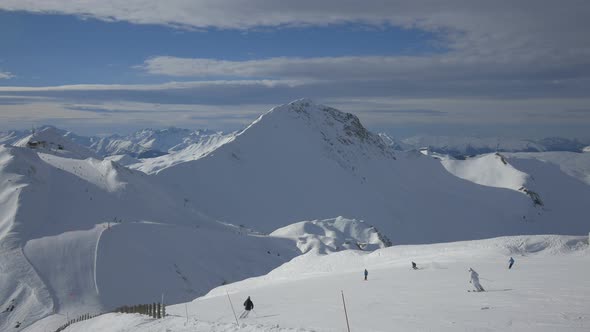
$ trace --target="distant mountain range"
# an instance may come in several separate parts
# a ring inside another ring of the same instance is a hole
[[[16,130],[0,132],[0,144],[13,144],[29,136],[34,132],[44,132],[51,131],[56,135],[60,135],[66,137],[72,141],[93,151],[98,155],[102,157],[117,155],[127,155],[136,158],[152,158],[167,154],[172,152],[179,151],[193,144],[202,142],[224,136],[224,133],[207,130],[196,130],[182,129],[173,127],[165,129],[143,129],[128,135],[120,135],[116,134],[104,137],[92,136],[81,136],[65,130],[46,125],[32,130]]]
[[[191,130],[172,127],[164,129],[143,129],[128,135],[122,135],[114,134],[106,137],[90,136],[81,136],[69,131],[45,125],[35,129],[36,132],[43,132],[50,128],[54,133],[68,138],[72,141],[93,151],[99,156],[103,157],[119,155],[125,155],[135,158],[153,158],[181,151],[190,146],[199,145],[203,148],[214,146],[232,137],[235,133],[225,134],[221,132],[209,130]],[[558,137],[551,137],[538,140],[491,137],[425,136],[416,136],[399,140],[385,133],[379,133],[380,138],[395,150],[402,151],[425,149],[431,152],[448,155],[461,159],[467,156],[471,156],[493,152],[537,152],[560,151],[581,152],[590,151],[590,142]],[[32,130],[12,130],[0,133],[0,144],[13,144],[31,135]]]
[[[494,152],[539,152],[558,151],[581,152],[590,145],[590,142],[586,142],[575,139],[569,139],[557,137],[551,137],[538,140],[520,139],[492,137],[483,138],[479,137],[441,136],[416,136],[400,140],[395,140],[386,134],[380,134],[395,150],[426,149],[431,152],[450,155],[454,157],[459,158]]]

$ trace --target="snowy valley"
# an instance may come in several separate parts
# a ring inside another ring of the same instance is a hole
[[[52,127],[37,128],[34,132],[7,132],[0,137],[0,309],[16,306],[0,316],[0,331],[54,331],[70,318],[87,313],[103,313],[123,305],[149,303],[165,298],[169,315],[160,321],[136,314],[107,314],[72,325],[65,331],[344,331],[341,292],[348,296],[351,331],[432,330],[587,330],[590,325],[588,298],[590,293],[587,204],[590,200],[590,152],[549,151],[539,143],[509,144],[517,148],[471,156],[468,148],[460,149],[461,158],[452,155],[456,150],[415,149],[425,141],[397,143],[367,130],[356,116],[304,99],[273,108],[241,131],[228,134],[177,129],[147,130],[123,137],[87,138]],[[257,304],[254,314],[236,324],[227,300],[228,294],[238,306],[249,295]],[[479,271],[491,292],[467,294],[469,267]],[[511,255],[517,259],[516,269],[507,272],[505,264]],[[422,269],[414,272],[408,264],[414,259]],[[363,269],[369,269],[369,281],[361,281]]]

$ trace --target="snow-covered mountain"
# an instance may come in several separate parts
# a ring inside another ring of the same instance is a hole
[[[99,158],[95,152],[85,146],[74,143],[68,136],[69,133],[51,126],[47,126],[39,130],[37,130],[31,134],[14,142],[13,145],[19,147],[27,147],[38,151],[44,153],[75,159]]]
[[[367,131],[354,116],[303,99],[292,103],[274,108],[226,143],[199,159],[181,163],[160,170],[155,176],[171,193],[185,199],[196,209],[219,220],[239,224],[265,232],[302,220],[325,219],[340,215],[365,221],[375,226],[392,240],[393,244],[436,242],[513,234],[564,233],[580,234],[586,232],[583,209],[585,197],[590,197],[590,187],[571,178],[556,168],[532,161],[524,166],[523,172],[531,171],[537,182],[550,181],[552,177],[563,179],[568,186],[535,186],[535,191],[543,201],[545,209],[533,203],[529,196],[514,191],[481,186],[459,179],[449,172],[436,160],[415,152],[395,152],[386,145],[380,137]],[[556,224],[556,219],[565,220]]]
[[[186,129],[172,128],[158,130],[154,129],[144,129],[129,135],[124,136],[114,135],[98,139],[89,146],[103,156],[125,154],[135,157],[142,158],[150,158],[181,150],[194,144],[202,144],[207,141],[217,139],[223,136],[223,133],[206,130],[198,130],[194,131]]]
[[[543,202],[537,193],[529,187],[534,186],[533,179],[530,175],[515,168],[510,164],[505,156],[499,153],[494,153],[464,160],[458,160],[448,159],[442,160],[443,166],[451,173],[459,177],[481,185],[499,188],[505,188],[524,193],[531,197],[533,204],[543,206]]]
[[[234,134],[222,135],[224,134],[215,134],[208,136],[202,136],[200,140],[187,146],[186,148],[176,151],[170,151],[169,154],[157,157],[144,159],[135,163],[128,163],[129,167],[150,174],[154,173],[174,165],[201,158],[212,152],[220,146],[234,139]]]
[[[522,234],[561,234],[580,235],[588,233],[586,206],[590,192],[590,187],[576,175],[586,158],[562,167],[554,163],[508,155],[493,155],[445,167],[440,161],[415,151],[395,151],[382,137],[367,130],[356,116],[303,99],[271,109],[242,131],[230,135],[204,134],[185,144],[170,146],[186,133],[170,134],[168,144],[148,134],[138,136],[146,147],[172,150],[169,155],[142,161],[123,155],[102,159],[92,148],[93,141],[47,126],[0,147],[0,278],[0,308],[4,308],[15,299],[16,309],[0,317],[0,330],[12,330],[18,321],[25,327],[44,319],[32,328],[58,327],[65,316],[100,312],[120,305],[153,302],[165,294],[168,303],[188,301],[220,285],[268,273],[303,253],[316,256],[348,249],[372,250],[392,245],[443,242]],[[542,204],[538,204],[518,185],[537,194]]]
[[[115,134],[103,137],[99,137],[91,136],[89,137],[77,135],[71,132],[50,126],[43,126],[32,130],[26,130],[20,131],[16,130],[4,132],[0,132],[0,144],[14,144],[19,141],[26,139],[34,133],[43,132],[49,130],[55,134],[60,135],[66,138],[70,141],[94,151],[95,154],[103,157],[117,155],[127,155],[131,157],[144,158],[152,158],[182,150],[192,145],[206,145],[224,138],[224,133],[207,130],[190,130],[171,127],[166,129],[143,129],[128,135],[119,135]]]
[[[539,140],[513,139],[494,137],[490,137],[484,138],[480,137],[440,136],[416,136],[404,139],[400,143],[405,144],[405,148],[410,147],[416,149],[427,149],[435,153],[446,154],[458,157],[470,156],[495,152],[531,152],[560,151],[581,152],[586,145],[573,138],[573,140],[562,138],[546,138]]]
[[[538,181],[534,180],[536,175],[543,176],[542,180],[547,181],[552,178],[558,181],[565,173],[572,178],[564,178],[568,181],[575,179],[590,185],[590,155],[583,153],[563,152],[519,153],[495,153],[468,158],[464,160],[456,160],[452,158],[441,156],[436,156],[447,170],[458,177],[483,185],[520,191],[529,195],[535,196],[531,188],[538,187]],[[547,188],[542,189],[548,193],[555,191],[550,189],[560,187],[560,183],[549,184]],[[538,174],[541,168],[553,169],[550,174]],[[562,172],[556,172],[552,175],[556,167]],[[569,191],[580,186],[574,185]]]
[[[401,151],[405,151],[409,150],[414,149],[414,147],[403,142],[404,141],[394,139],[389,135],[385,133],[380,133],[377,135],[379,135],[386,145],[390,146],[393,150]]]
[[[561,151],[578,152],[582,152],[584,148],[587,144],[585,144],[576,139],[569,139],[558,137],[550,137],[539,140],[538,139],[538,143],[542,145],[546,151]],[[517,152],[516,150],[512,152]]]
[[[11,131],[0,132],[0,144],[12,144],[17,141],[25,137],[31,133],[26,131],[11,130]]]
[[[100,312],[127,303],[145,303],[164,293],[172,303],[191,299],[220,284],[263,274],[287,261],[299,253],[294,240],[248,234],[214,221],[194,210],[162,189],[146,174],[128,169],[108,160],[67,158],[51,151],[27,147],[0,146],[0,273],[3,281],[0,288],[0,307],[5,308],[15,301],[15,310],[0,316],[0,331],[11,330],[18,321],[25,327],[46,316],[56,313],[73,316],[89,312]],[[54,330],[63,319],[57,314],[50,317]]]

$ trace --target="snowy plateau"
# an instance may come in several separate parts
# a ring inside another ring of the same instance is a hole
[[[512,143],[513,148],[457,158],[456,151],[471,153],[468,146],[490,146],[485,141],[436,150],[424,140],[399,142],[367,130],[356,116],[304,99],[270,109],[242,131],[228,134],[178,129],[144,130],[128,136],[84,137],[46,125],[33,131],[11,131],[0,135],[0,331],[56,331],[69,320],[87,314],[99,316],[69,325],[64,331],[219,331],[590,331],[590,264],[588,204],[590,200],[590,154],[574,143],[576,151],[548,151],[547,145],[572,145],[563,141]],[[157,320],[144,315],[112,312],[116,307],[157,302],[167,303],[166,317]],[[471,292],[469,268],[478,271],[485,292]],[[246,318],[238,319],[248,295],[256,305]],[[510,256],[517,262],[508,270]]]

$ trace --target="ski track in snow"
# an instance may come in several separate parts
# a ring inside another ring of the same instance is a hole
[[[190,303],[167,306],[168,318],[157,320],[134,314],[110,314],[72,325],[67,331],[87,332],[100,331],[126,332],[153,331],[182,332],[188,331],[247,332],[294,331],[339,332],[346,331],[341,291],[345,296],[351,331],[373,332],[406,331],[587,331],[590,326],[590,303],[586,300],[590,294],[590,251],[587,237],[545,236],[518,236],[443,244],[402,246],[380,249],[371,253],[350,250],[324,255],[310,253],[297,257],[266,275],[219,287]],[[227,298],[229,293],[238,316],[242,311],[242,303],[246,297],[251,296],[255,306],[248,318],[240,319],[237,326]],[[469,272],[470,266],[479,273],[481,283],[488,292],[470,293]],[[511,271],[507,269],[509,256],[515,257],[516,262]],[[363,268],[369,269],[369,281],[363,281]],[[412,270],[410,264],[412,260],[417,262],[420,270]]]

